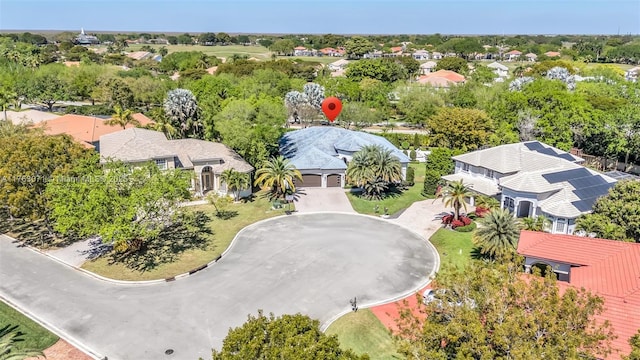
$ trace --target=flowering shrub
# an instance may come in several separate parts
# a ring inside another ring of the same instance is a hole
[[[464,226],[465,224],[460,220],[454,220],[451,222],[451,226],[453,230],[454,229],[458,227]]]
[[[466,226],[472,223],[472,220],[468,217],[461,217],[460,220],[464,225],[465,226]]]
[[[489,210],[491,209],[480,206],[479,206],[475,208],[475,213],[477,217],[483,217],[488,213],[491,211]]]
[[[442,223],[447,225],[449,224],[453,221],[454,215],[449,214],[451,215],[446,215],[442,217]]]

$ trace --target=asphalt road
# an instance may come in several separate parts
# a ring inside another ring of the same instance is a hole
[[[424,284],[437,265],[437,256],[432,248],[424,239],[401,227],[378,219],[349,214],[308,214],[277,218],[244,229],[228,253],[214,266],[175,282],[146,285],[121,285],[98,280],[28,249],[18,247],[6,237],[0,235],[0,295],[110,360],[121,359],[149,360],[210,358],[210,348],[219,348],[230,327],[240,326],[249,314],[255,314],[259,308],[277,315],[298,312],[309,315],[325,323],[339,313],[350,309],[349,299],[356,296],[361,307],[412,292]],[[165,355],[166,349],[174,349],[173,355]]]

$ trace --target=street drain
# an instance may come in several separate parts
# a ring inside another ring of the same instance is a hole
[[[174,353],[174,350],[172,349],[167,349],[165,352],[166,355],[170,355]]]

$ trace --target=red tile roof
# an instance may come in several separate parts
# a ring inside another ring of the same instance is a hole
[[[619,359],[621,355],[628,354],[630,350],[628,341],[640,328],[640,243],[632,243],[575,236],[526,231],[521,231],[518,247],[518,251],[521,255],[563,263],[575,265],[570,271],[570,279],[569,283],[558,282],[560,287],[573,286],[579,288],[583,288],[596,294],[604,299],[604,312],[596,317],[597,321],[609,320],[615,334],[619,337],[612,342],[613,348],[621,351],[608,358]]]
[[[517,50],[513,50],[506,53],[508,55],[521,55],[522,53],[522,52]]]
[[[391,47],[390,49],[393,53],[400,52],[402,51],[402,47]]]
[[[306,48],[302,46],[297,46],[299,47],[295,47],[294,50],[307,50]]]
[[[550,51],[545,53],[543,54],[549,57],[557,57],[561,55],[560,52],[559,52]]]
[[[422,76],[422,78],[439,77],[441,77],[453,82],[458,83],[463,82],[466,80],[464,76],[453,71],[447,70],[439,70]]]
[[[121,126],[116,126],[106,125],[103,119],[95,117],[70,114],[66,115],[39,123],[35,126],[43,128],[45,133],[49,135],[68,134],[84,146],[88,148],[93,148],[92,143],[97,142],[101,136],[122,130]],[[139,122],[142,127],[153,122],[151,119],[140,113],[136,113],[131,116]],[[127,128],[136,127],[132,125],[127,125]]]

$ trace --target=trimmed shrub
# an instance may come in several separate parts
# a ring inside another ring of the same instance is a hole
[[[408,151],[406,150],[401,151],[407,156],[409,156],[408,153]]]
[[[406,150],[409,149],[410,145],[411,144],[407,141],[403,141],[401,144],[402,148]]]
[[[428,196],[433,196],[436,192],[441,179],[440,178],[440,173],[436,170],[427,170],[425,174],[424,184],[423,191],[423,195]]]
[[[444,215],[442,218],[442,224],[449,224],[453,221],[454,215],[452,214],[447,214],[449,215]]]
[[[407,168],[406,177],[406,182],[409,186],[413,186],[415,183],[415,172],[414,168],[410,167]]]
[[[457,227],[456,226],[455,231],[460,232],[471,232],[477,228],[477,224],[474,222],[472,222],[468,225]]]
[[[485,216],[486,214],[490,212],[490,209],[479,206],[477,208],[476,206],[475,214],[476,216],[481,218]]]
[[[473,221],[468,217],[462,217],[459,219],[463,222],[464,226],[466,226],[470,225]]]
[[[415,150],[411,150],[409,154],[410,159],[413,161],[415,161],[417,157],[417,154]]]

